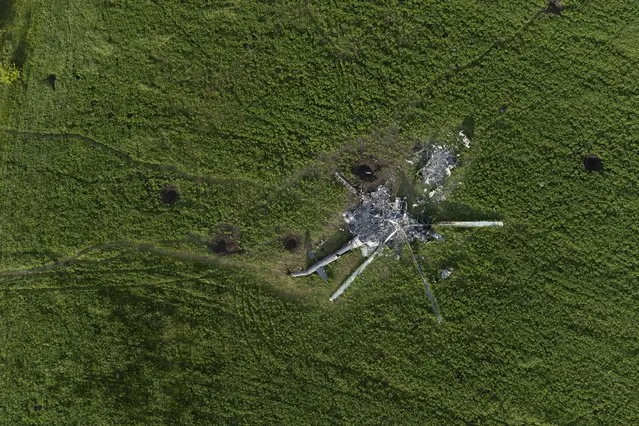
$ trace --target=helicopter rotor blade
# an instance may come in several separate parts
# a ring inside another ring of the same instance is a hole
[[[329,300],[333,302],[340,296],[365,269],[374,259],[382,250],[385,246],[401,228],[397,227],[392,233],[388,235],[384,241],[380,244],[377,247],[369,257],[346,279],[343,283],[332,295]]]
[[[437,301],[432,291],[430,284],[426,278],[421,267],[418,262],[413,250],[409,242],[408,237],[404,231],[400,228],[401,233],[411,255],[415,268],[423,283],[426,296],[431,304],[431,308],[436,317],[438,322],[441,322],[442,318]]]

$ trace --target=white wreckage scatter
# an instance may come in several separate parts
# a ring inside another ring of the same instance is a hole
[[[444,280],[448,278],[452,275],[453,271],[453,269],[452,267],[448,267],[446,268],[440,272],[439,277],[442,280]]]
[[[428,226],[419,223],[407,213],[404,199],[396,198],[392,202],[389,189],[383,184],[376,191],[362,196],[362,200],[359,204],[348,210],[343,215],[349,231],[354,237],[363,243],[362,248],[363,255],[367,256],[397,228],[403,229],[408,238],[423,241],[430,240]],[[394,239],[387,242],[392,245]]]
[[[417,172],[420,179],[426,186],[424,191],[428,196],[429,201],[434,202],[438,202],[445,201],[444,185],[447,178],[451,176],[452,170],[456,168],[459,155],[454,148],[446,145],[434,145],[426,149],[424,149],[416,153],[416,159],[407,162],[412,164],[426,160],[425,165]],[[462,129],[457,136],[460,143],[463,148],[469,149],[471,142]]]
[[[431,149],[426,164],[419,170],[418,174],[423,182],[425,184],[430,187],[442,187],[445,181],[451,174],[452,170],[457,166],[457,156],[452,149],[449,148],[442,145],[434,145]]]
[[[469,138],[464,132],[464,130],[461,130],[458,134],[459,139],[460,137],[461,142],[466,149],[470,148],[471,142]]]
[[[328,300],[335,301],[380,253],[385,246],[397,246],[403,242],[414,240],[425,242],[434,239],[444,239],[440,235],[433,232],[429,225],[420,223],[406,212],[406,202],[400,198],[391,199],[390,191],[386,185],[380,185],[377,190],[369,194],[361,194],[361,202],[344,213],[344,219],[353,238],[340,249],[324,258],[305,270],[291,273],[293,277],[307,276],[317,272],[323,275],[324,267],[340,258],[345,253],[356,248],[361,248],[363,255],[368,258],[352,273]],[[415,265],[422,279],[426,295],[436,316],[440,319],[439,310],[437,303],[410,246],[408,246]],[[353,187],[344,177],[337,173],[338,180],[349,187]]]
[[[393,198],[387,185],[382,185],[369,194],[359,193],[340,173],[335,173],[336,178],[351,192],[360,196],[361,202],[346,211],[343,215],[352,239],[344,246],[335,252],[327,256],[305,270],[292,273],[293,278],[317,273],[325,279],[324,267],[352,249],[359,248],[367,259],[351,274],[330,298],[331,302],[336,300],[364,270],[382,250],[386,246],[399,247],[403,242],[418,241],[444,240],[442,236],[434,231],[430,224],[420,223],[407,212],[406,202],[400,198]],[[406,160],[411,164],[425,164],[418,172],[421,182],[427,186],[428,199],[417,200],[417,204],[437,202],[444,200],[443,190],[445,182],[457,164],[457,155],[455,149],[441,145],[434,145],[430,149],[420,150],[414,160]],[[408,248],[417,271],[424,285],[425,293],[437,318],[441,320],[438,306],[427,280],[409,244]],[[442,222],[436,225],[460,227],[502,226],[502,222],[490,221],[478,222]],[[470,147],[470,139],[461,131],[458,135],[461,143],[466,148]],[[439,278],[446,279],[452,271],[446,269]]]

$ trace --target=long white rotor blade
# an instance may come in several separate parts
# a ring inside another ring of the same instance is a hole
[[[374,259],[381,251],[384,247],[400,229],[398,226],[375,250],[343,283],[333,294],[329,299],[331,301],[335,301],[352,283],[365,269]]]
[[[336,251],[336,252],[329,255],[324,258],[305,270],[300,271],[291,273],[291,277],[298,277],[310,275],[316,272],[318,272],[322,277],[322,273],[318,271],[330,263],[336,260],[341,256],[347,252],[363,245],[363,244],[358,238],[354,238],[345,245]]]
[[[437,222],[432,225],[437,226],[460,227],[499,227],[503,226],[503,222],[499,221],[449,221],[447,222]]]
[[[410,253],[415,267],[419,275],[423,282],[425,293],[427,297],[430,302],[433,313],[435,314],[438,322],[441,322],[442,319],[437,301],[433,293],[430,285],[424,274],[422,269],[418,262],[413,250],[410,244],[407,236],[405,232],[400,229]]]

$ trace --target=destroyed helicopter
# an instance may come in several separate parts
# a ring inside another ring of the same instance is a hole
[[[503,226],[501,221],[468,221],[436,222],[431,218],[419,220],[409,214],[406,199],[391,196],[388,182],[369,193],[359,191],[337,171],[334,177],[352,193],[360,198],[359,203],[345,212],[343,216],[352,237],[344,246],[304,270],[291,273],[293,277],[307,276],[316,273],[324,280],[328,278],[324,267],[340,258],[344,254],[359,247],[365,259],[331,296],[329,301],[335,301],[382,251],[385,246],[399,248],[402,244],[414,241],[428,242],[434,240],[444,240],[443,236],[434,231],[433,226],[470,227],[482,227]],[[458,154],[454,148],[442,145],[434,145],[416,152],[414,160],[406,160],[412,165],[422,165],[416,174],[425,186],[424,193],[412,207],[427,203],[437,203],[444,200],[444,183],[456,166]],[[439,308],[429,283],[411,248],[410,244],[406,244],[411,255],[415,268],[423,283],[426,296],[437,319],[441,320]],[[469,148],[471,139],[461,130],[458,135],[462,148]],[[307,253],[310,259],[315,260],[311,249],[307,246]]]

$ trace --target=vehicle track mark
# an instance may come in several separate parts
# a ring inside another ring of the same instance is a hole
[[[225,178],[203,175],[192,174],[182,170],[175,166],[171,165],[149,162],[137,159],[133,157],[129,154],[85,135],[73,133],[58,133],[39,131],[26,131],[0,127],[0,131],[13,136],[27,138],[42,138],[57,141],[61,141],[67,139],[76,139],[88,146],[113,156],[134,167],[144,168],[158,172],[168,172],[174,174],[182,179],[195,182],[202,182],[212,185],[250,185],[263,190],[267,189],[263,184],[248,179],[232,178]]]

